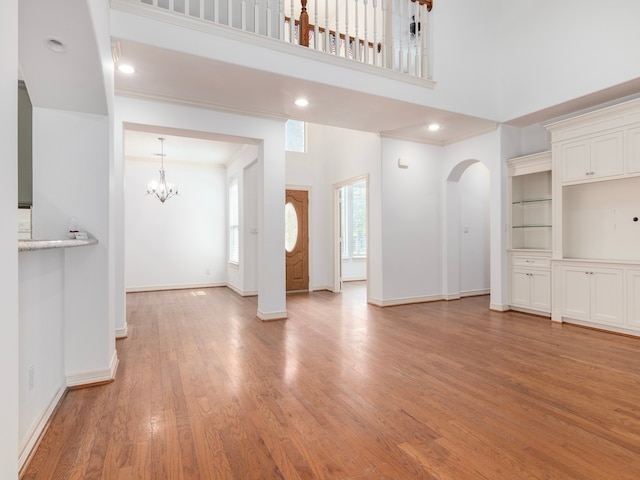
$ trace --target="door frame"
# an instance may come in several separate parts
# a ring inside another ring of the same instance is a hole
[[[311,260],[313,257],[313,241],[312,201],[312,187],[309,185],[297,185],[285,184],[285,196],[287,190],[306,191],[308,200],[307,207],[308,229],[308,258],[307,260],[309,273],[308,290],[310,292],[314,291],[312,283],[313,275],[313,264]],[[286,267],[285,269],[285,285],[286,283]]]
[[[364,181],[366,186],[366,233],[367,237],[366,278],[367,302],[369,298],[369,280],[370,240],[370,210],[369,173],[360,175],[333,184],[333,240],[332,244],[333,248],[333,292],[338,293],[342,292],[342,283],[341,269],[342,265],[341,248],[341,239],[340,235],[341,225],[340,189],[345,186]]]

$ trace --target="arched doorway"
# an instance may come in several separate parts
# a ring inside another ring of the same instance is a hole
[[[466,296],[488,294],[490,290],[490,224],[489,220],[490,210],[490,202],[489,169],[481,162],[472,158],[458,163],[451,171],[446,182],[446,203],[444,237],[443,242],[445,263],[443,285],[446,299],[452,300]]]

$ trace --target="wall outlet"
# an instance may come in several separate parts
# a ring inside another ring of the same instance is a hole
[[[34,376],[35,374],[34,367],[33,365],[29,368],[28,375],[28,383],[29,391],[32,391],[34,387]]]

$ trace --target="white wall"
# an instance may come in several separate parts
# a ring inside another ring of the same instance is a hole
[[[55,406],[66,388],[64,339],[65,327],[65,250],[61,249],[20,252],[19,257],[19,306],[20,312],[19,367],[20,374],[19,391],[20,404],[19,421],[19,446],[20,462],[24,462]]]
[[[502,0],[501,7],[500,35],[502,39],[499,72],[501,96],[501,120],[508,120],[616,85],[640,77],[640,65],[637,48],[640,43],[640,31],[637,27],[637,20],[640,16],[640,3],[636,0],[614,0],[604,3],[597,0],[571,0],[539,2]]]
[[[380,303],[384,297],[383,287],[382,201],[381,138],[376,134],[333,127],[323,127],[326,147],[325,160],[328,166],[326,181],[331,187],[328,210],[332,224],[330,228],[331,236],[330,266],[334,264],[334,239],[337,235],[334,229],[333,219],[334,197],[334,187],[356,178],[367,177],[368,199],[368,248],[367,257],[368,274],[367,291],[368,301],[374,303]]]
[[[441,236],[441,195],[443,184],[441,172],[442,148],[433,146],[383,138],[382,143],[382,259],[384,276],[383,281],[383,300],[385,304],[423,301],[440,298],[442,291],[441,277],[442,273]],[[399,157],[408,158],[409,164],[407,169],[398,168]]]
[[[327,144],[333,140],[327,133],[327,128],[319,125],[307,123],[307,152],[286,152],[286,182],[287,188],[308,188],[309,200],[309,234],[310,262],[309,269],[310,279],[309,290],[333,289],[333,244],[332,188],[328,179],[330,175],[332,162],[328,161]]]
[[[502,283],[506,276],[506,205],[506,192],[505,188],[506,176],[506,167],[504,155],[504,133],[501,128],[493,132],[444,147],[443,152],[443,180],[450,179],[446,184],[446,189],[443,193],[443,200],[442,257],[447,260],[443,270],[443,287],[445,294],[450,298],[456,298],[461,292],[459,244],[460,238],[459,232],[460,190],[458,181],[466,168],[477,161],[481,162],[489,169],[490,197],[490,271],[491,307],[500,310],[506,307],[506,286]],[[519,129],[512,128],[513,132],[517,132],[518,148],[521,148]],[[460,173],[455,171],[461,167]]]
[[[33,107],[33,238],[67,238],[70,217],[77,217],[80,229],[85,230],[99,241],[98,245],[67,250],[65,256],[65,371],[69,383],[89,372],[107,376],[115,362],[115,336],[113,319],[109,317],[108,223],[109,121],[105,116]]]
[[[7,0],[0,3],[0,84],[0,97],[2,104],[0,111],[0,129],[3,133],[3,140],[0,144],[0,250],[0,304],[2,306],[2,335],[0,335],[0,381],[3,386],[3,393],[0,397],[0,478],[11,480],[18,479],[18,439],[19,397],[18,366],[19,362],[18,277],[18,258],[15,227],[17,220],[16,208],[17,190],[17,91],[18,65],[18,0]]]
[[[115,131],[123,130],[126,123],[199,131],[246,139],[248,143],[258,144],[257,194],[258,198],[258,316],[262,319],[283,318],[286,314],[284,244],[284,199],[285,177],[284,140],[284,122],[219,112],[206,109],[116,96],[115,106],[116,112]],[[122,151],[123,144],[115,144],[115,151]]]
[[[490,287],[490,234],[489,230],[490,208],[490,177],[488,168],[480,161],[466,168],[459,181],[460,207],[460,222],[458,230],[460,234],[460,296],[487,293]]]
[[[225,171],[223,166],[201,164],[182,160],[165,160],[164,165],[168,181],[179,185],[180,194],[162,203],[154,196],[145,194],[147,182],[158,179],[159,161],[131,158],[126,158],[124,178],[125,204],[125,283],[128,291],[136,291],[226,285],[226,216]]]

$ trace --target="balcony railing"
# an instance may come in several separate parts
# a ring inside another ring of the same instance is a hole
[[[389,69],[419,78],[431,79],[429,56],[430,13],[433,0],[128,0],[132,2],[144,4],[202,20],[256,34],[270,37],[352,61]]]

